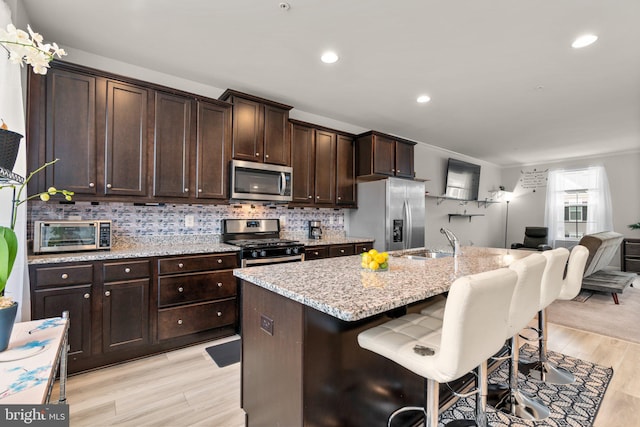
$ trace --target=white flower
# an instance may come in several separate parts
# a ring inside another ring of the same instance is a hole
[[[17,29],[13,24],[9,24],[6,30],[0,29],[0,43],[9,53],[9,59],[11,63],[22,65],[26,63],[32,66],[35,74],[46,74],[49,66],[49,62],[54,59],[54,56],[61,57],[67,53],[55,43],[44,43],[43,37],[38,33],[34,32],[28,25],[28,33],[22,30]]]

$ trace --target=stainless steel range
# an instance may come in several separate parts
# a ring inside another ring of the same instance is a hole
[[[279,238],[280,224],[278,219],[224,219],[223,224],[223,233],[222,238],[224,243],[230,244],[241,248],[241,267],[245,267],[290,262],[304,261],[304,245],[298,241]]]

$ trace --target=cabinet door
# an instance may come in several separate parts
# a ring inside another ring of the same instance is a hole
[[[149,279],[141,279],[124,282],[105,283],[103,299],[102,333],[103,337],[102,343],[104,352],[116,351],[138,346],[149,343]]]
[[[97,187],[96,176],[96,77],[53,69],[47,75],[46,121],[45,142],[46,161],[60,159],[55,165],[46,169],[46,187],[53,186],[60,189],[65,189],[80,194],[96,194]]]
[[[261,104],[250,100],[235,97],[232,99],[233,105],[233,159],[253,161],[262,161],[263,153],[263,118]]]
[[[296,124],[291,124],[291,155],[293,171],[293,175],[292,202],[303,204],[313,204],[315,179],[315,157],[314,134],[313,128]]]
[[[42,319],[61,316],[63,311],[69,311],[70,322],[69,335],[69,359],[73,360],[90,356],[91,350],[91,330],[92,326],[91,313],[91,284],[44,289],[36,289],[33,293],[33,319]]]
[[[147,119],[148,93],[147,89],[108,80],[107,85],[106,141],[105,158],[105,194],[143,196],[147,195]]]
[[[337,158],[336,181],[336,205],[356,205],[356,200],[355,164],[355,144],[352,138],[342,135],[337,135]]]
[[[191,148],[191,100],[186,98],[160,92],[156,92],[155,109],[154,144],[154,196],[183,197],[189,197],[189,155]]]
[[[315,144],[316,148],[315,153],[315,200],[316,204],[335,204],[336,172],[336,134],[334,133],[321,130],[315,130]]]
[[[373,137],[374,141],[374,145],[373,149],[374,157],[373,161],[375,174],[380,174],[390,176],[394,176],[395,172],[395,140],[379,135]]]
[[[229,108],[205,102],[198,102],[197,108],[198,112],[196,150],[196,186],[197,190],[196,197],[200,198],[227,199],[227,174],[230,155],[230,137],[231,115]]]
[[[288,120],[288,111],[268,105],[264,105],[264,162],[269,163],[289,166],[291,163],[290,157],[291,145],[287,124]]]
[[[413,178],[414,176],[414,145],[396,140],[395,153],[395,175],[400,177]]]

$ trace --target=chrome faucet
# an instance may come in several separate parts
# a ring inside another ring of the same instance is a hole
[[[459,240],[453,232],[447,229],[441,227],[440,231],[443,235],[444,234],[447,239],[453,250],[453,257],[457,257],[458,254],[460,249]]]

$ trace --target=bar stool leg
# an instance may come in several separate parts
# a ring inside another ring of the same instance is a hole
[[[521,391],[519,387],[517,378],[518,372],[519,353],[518,336],[511,337],[511,356],[509,370],[509,386],[510,390],[503,400],[496,405],[496,409],[520,418],[528,420],[541,420],[547,418],[550,414],[549,408],[538,398],[527,394]]]
[[[547,323],[546,308],[538,313],[538,328],[540,332],[539,343],[539,360],[534,362],[520,365],[520,371],[532,378],[536,380],[543,381],[550,384],[563,385],[571,384],[575,382],[575,377],[572,373],[565,369],[554,365],[548,362],[547,353]]]

